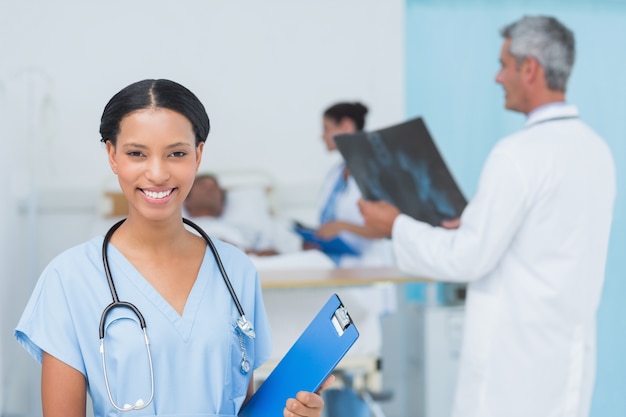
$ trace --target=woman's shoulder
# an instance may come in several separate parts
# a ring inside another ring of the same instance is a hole
[[[211,248],[207,246],[206,252],[203,262],[203,270],[210,274],[209,276],[214,277],[220,274],[224,277],[228,278],[240,301],[246,311],[253,311],[256,303],[261,296],[260,287],[260,278],[255,265],[248,255],[236,247],[228,243],[212,238],[212,241],[217,254],[213,254]],[[217,264],[221,263],[221,267]]]
[[[102,248],[102,244],[104,239],[103,236],[95,236],[88,240],[77,244],[66,249],[59,253],[56,257],[56,259],[60,258],[62,259],[68,257],[76,256],[82,254],[90,254],[94,252],[101,252]]]
[[[233,244],[226,242],[214,237],[211,237],[211,241],[213,244],[217,252],[219,257],[225,261],[241,264],[247,266],[254,267],[248,256],[244,251]],[[212,253],[211,248],[207,245],[207,252]]]
[[[96,236],[96,237],[66,249],[58,254],[49,262],[44,270],[44,275],[47,271],[54,270],[61,271],[84,270],[86,264],[93,265],[102,259],[101,254],[103,238],[102,236]]]

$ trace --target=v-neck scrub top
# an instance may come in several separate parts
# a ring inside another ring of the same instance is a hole
[[[95,416],[153,416],[235,416],[245,398],[252,371],[245,374],[241,371],[242,353],[236,323],[239,314],[219,270],[211,250],[207,247],[197,278],[191,290],[181,316],[113,245],[109,245],[109,263],[119,299],[134,304],[144,316],[152,355],[155,382],[153,402],[144,410],[119,412],[112,407],[107,395],[99,346],[99,325],[102,312],[112,301],[103,266],[101,253],[103,237],[97,237],[58,255],[42,273],[15,331],[16,338],[40,364],[44,351],[79,371],[85,376]],[[105,328],[105,345],[107,372],[112,395],[117,405],[134,404],[140,398],[147,402],[150,395],[150,373],[144,339],[137,317],[128,308],[115,308],[107,317]],[[233,246],[214,240],[228,276],[249,320],[255,326],[256,338],[242,337],[251,368],[256,370],[271,354],[270,330],[265,311],[257,272],[245,254]]]

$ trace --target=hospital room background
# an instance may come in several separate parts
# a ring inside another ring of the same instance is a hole
[[[108,206],[104,196],[113,182],[98,135],[99,117],[106,101],[123,86],[143,78],[171,78],[192,89],[206,105],[212,126],[200,170],[262,178],[263,186],[273,191],[271,205],[282,214],[309,221],[323,176],[339,156],[326,153],[321,137],[322,109],[338,100],[360,100],[371,108],[366,129],[383,128],[422,115],[464,194],[472,196],[486,155],[497,139],[520,128],[524,117],[503,110],[503,90],[494,82],[500,46],[499,28],[525,14],[553,14],[574,30],[577,40],[577,55],[567,99],[579,107],[583,118],[608,141],[617,163],[618,191],[602,304],[599,311],[597,380],[591,415],[595,417],[622,417],[626,415],[626,302],[626,203],[623,192],[626,175],[626,48],[626,2],[622,0],[385,0],[356,0],[296,2],[278,0],[228,2],[215,0],[106,2],[2,0],[0,4],[0,135],[3,153],[0,171],[4,197],[0,209],[0,417],[40,416],[38,367],[13,339],[12,331],[41,270],[55,254],[90,237]],[[439,343],[451,323],[429,326],[411,321],[414,305],[422,309],[438,302],[425,296],[421,286],[397,285],[397,311],[385,319],[383,356],[390,359],[382,384],[393,391],[393,398],[382,405],[388,417],[436,415],[415,402],[449,402],[451,381],[439,392],[414,382],[430,358],[415,363],[419,343]],[[453,359],[432,362],[429,369],[436,377]]]

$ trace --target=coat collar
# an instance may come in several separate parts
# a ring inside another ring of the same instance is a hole
[[[563,102],[556,103],[550,103],[540,106],[529,113],[525,125],[526,127],[540,123],[555,120],[579,118],[579,113],[577,107]]]

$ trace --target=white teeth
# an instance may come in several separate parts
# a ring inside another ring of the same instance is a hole
[[[143,191],[147,196],[153,199],[161,199],[166,197],[170,195],[172,191],[171,188],[170,190],[158,192],[155,192],[144,190]]]

